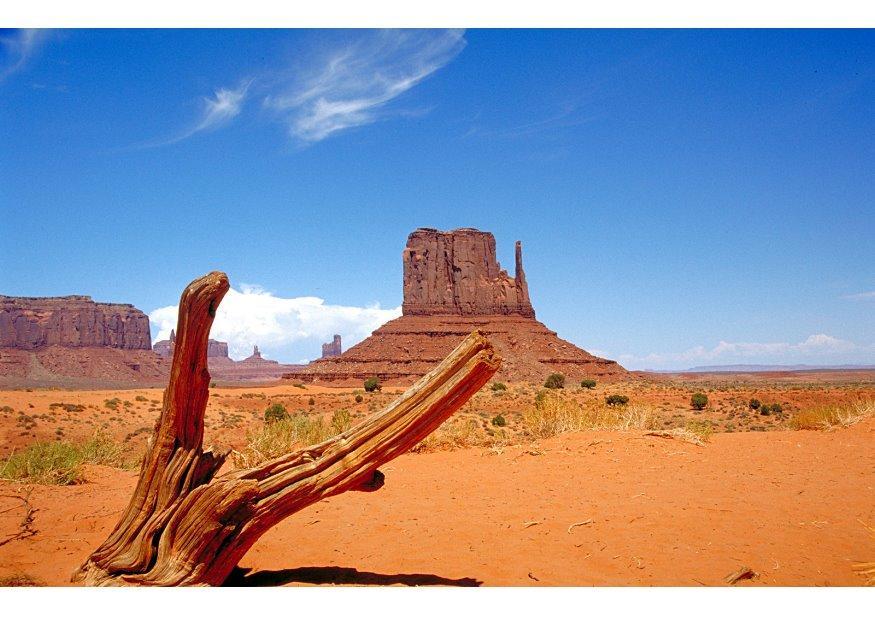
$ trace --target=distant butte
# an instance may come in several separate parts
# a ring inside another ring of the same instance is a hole
[[[143,312],[129,304],[94,302],[89,296],[74,295],[62,297],[20,297],[0,296],[0,385],[95,385],[112,386],[158,383],[165,377],[168,369],[166,362],[152,352],[149,319]]]
[[[283,374],[303,368],[303,365],[285,364],[263,358],[256,344],[252,355],[241,361],[235,361],[229,357],[229,350],[227,342],[209,339],[207,352],[208,366],[212,379],[225,382],[268,382],[278,380]],[[174,351],[175,345],[175,330],[171,330],[169,339],[156,342],[153,346],[154,351],[169,361]]]
[[[498,376],[506,380],[542,382],[551,372],[561,372],[574,381],[587,377],[610,381],[628,378],[630,373],[614,361],[597,357],[562,339],[535,318],[522,261],[522,247],[518,241],[515,248],[515,272],[512,278],[497,262],[495,239],[491,233],[468,228],[445,232],[422,227],[410,234],[402,254],[403,270],[403,294],[402,315],[379,328],[367,339],[336,357],[323,357],[299,371],[285,374],[283,378],[306,382],[354,384],[374,375],[387,382],[408,383],[427,372],[474,329],[480,329],[489,337],[504,361]]]
[[[332,342],[322,344],[322,359],[326,358],[337,357],[342,354],[342,345],[341,336],[338,334],[334,334]]]

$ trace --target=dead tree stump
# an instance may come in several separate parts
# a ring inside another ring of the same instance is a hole
[[[320,500],[350,490],[376,490],[382,485],[383,475],[376,468],[414,447],[464,404],[496,372],[500,362],[488,341],[476,331],[470,335],[432,371],[420,379],[382,412],[336,437],[247,469],[238,470],[213,478],[227,456],[202,449],[203,425],[210,380],[207,364],[207,343],[215,312],[229,287],[226,275],[217,271],[191,282],[180,298],[176,343],[168,386],[164,395],[163,408],[141,468],[139,480],[130,502],[110,536],[73,575],[73,581],[88,585],[222,585],[244,554],[269,528],[288,516]]]

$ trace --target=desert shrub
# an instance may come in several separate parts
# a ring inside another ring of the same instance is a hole
[[[588,389],[594,389],[596,386],[596,380],[587,378],[585,378],[580,382],[580,386],[583,388]]]
[[[76,404],[66,403],[51,403],[49,406],[50,409],[60,408],[69,413],[76,412],[81,412],[85,410],[85,406]]]
[[[492,383],[491,388],[492,392],[501,392],[506,391],[507,387],[504,383],[498,382],[497,381]]]
[[[708,398],[706,394],[702,393],[694,393],[691,397],[691,406],[696,410],[702,410],[707,406],[708,402]]]
[[[481,434],[480,427],[476,420],[468,418],[451,418],[445,422],[435,431],[413,448],[413,452],[427,452],[441,450],[449,450],[477,445],[482,443],[486,440],[486,436]]]
[[[761,405],[760,401],[759,400],[754,398],[755,399],[750,399],[749,404],[748,404],[750,409],[755,410],[759,409]]]
[[[761,405],[759,411],[760,415],[766,416],[770,415],[771,411],[769,406],[765,404]]]
[[[774,413],[779,414],[783,412],[783,409],[781,404],[779,403],[775,403],[769,406],[769,407],[772,413]]]
[[[698,420],[692,419],[686,421],[684,429],[693,435],[703,442],[707,442],[709,439],[713,431],[713,426],[708,420]]]
[[[536,438],[546,438],[562,433],[583,430],[624,430],[653,428],[656,420],[656,414],[652,408],[641,405],[620,408],[604,405],[584,406],[572,399],[564,397],[559,393],[543,389],[536,397],[533,407],[523,412],[523,427],[527,434]]]
[[[875,414],[875,401],[869,400],[859,400],[849,404],[820,406],[795,413],[790,419],[789,426],[797,430],[832,430],[839,427],[847,427],[857,423]]]
[[[381,390],[381,385],[377,377],[372,377],[365,380],[363,385],[366,392],[373,392]]]
[[[606,397],[605,401],[608,406],[620,406],[628,404],[629,400],[628,396],[617,394],[613,394]]]
[[[99,430],[91,439],[81,444],[54,441],[50,442],[37,442],[18,452],[11,454],[8,459],[0,461],[0,479],[36,484],[70,485],[84,481],[80,466],[87,464],[93,464],[123,467],[128,465],[124,458],[122,447]]]
[[[0,408],[0,412],[7,413],[12,413],[14,412],[14,408],[10,406],[6,405],[5,405],[1,407]]]
[[[140,395],[136,395],[138,396],[135,396],[135,400],[141,402],[147,402],[148,400],[149,399],[144,396]]]
[[[310,406],[314,406],[316,402],[314,397],[310,397],[308,400],[308,405]]]
[[[341,409],[334,412],[331,419],[330,424],[331,429],[335,435],[347,431],[351,426],[351,420],[352,420],[350,412],[346,409]]]
[[[321,417],[297,413],[265,424],[259,431],[247,433],[247,445],[240,451],[233,451],[233,459],[236,467],[251,467],[270,459],[286,454],[295,448],[320,443],[334,435],[333,430]]]
[[[354,399],[356,403],[360,403],[363,402],[364,397],[360,394],[356,394]]]
[[[121,400],[118,398],[109,399],[104,401],[104,406],[109,409],[116,410],[118,409],[119,404],[121,404]]]
[[[551,373],[547,378],[544,383],[544,387],[550,389],[560,389],[564,388],[565,376],[560,373]]]
[[[506,420],[502,414],[497,414],[492,418],[491,423],[494,426],[498,427],[502,427],[506,426]]]
[[[265,409],[264,416],[264,422],[275,422],[284,419],[288,417],[288,413],[284,405],[280,403],[277,403],[270,405]]]
[[[211,388],[215,388],[216,386],[216,382],[212,381],[214,382],[211,382],[209,387]]]

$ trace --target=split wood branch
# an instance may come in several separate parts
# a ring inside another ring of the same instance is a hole
[[[224,273],[213,272],[191,283],[181,296],[172,368],[160,418],[143,463],[134,495],[113,532],[73,576],[73,581],[89,585],[221,585],[246,552],[271,526],[316,501],[350,490],[374,491],[383,485],[383,474],[376,468],[410,450],[452,415],[492,377],[501,362],[489,343],[478,331],[471,334],[432,371],[420,379],[382,412],[351,429],[317,445],[295,451],[256,466],[214,477],[228,454],[201,449],[210,377],[207,367],[207,342],[215,311],[230,286]]]

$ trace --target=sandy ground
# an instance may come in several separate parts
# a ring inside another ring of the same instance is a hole
[[[391,585],[722,585],[725,576],[746,564],[759,575],[738,585],[863,585],[851,566],[856,561],[875,560],[875,543],[861,523],[875,524],[875,419],[853,427],[832,432],[812,431],[716,434],[705,447],[631,432],[591,432],[570,434],[497,452],[480,448],[425,454],[408,454],[383,467],[387,484],[377,493],[347,493],[309,507],[272,529],[245,556],[233,583],[244,585],[368,584]],[[22,572],[48,584],[66,585],[73,570],[111,530],[135,483],[136,473],[92,466],[86,484],[69,487],[34,486],[30,492],[36,535],[0,545],[0,578]],[[0,543],[17,531],[24,505],[13,496],[28,494],[28,488],[0,482]]]

